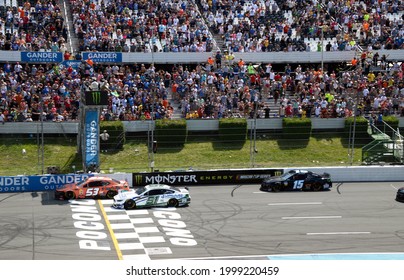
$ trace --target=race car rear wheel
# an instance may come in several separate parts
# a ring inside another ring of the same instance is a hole
[[[71,191],[69,191],[65,193],[65,198],[69,200],[72,199],[76,198],[75,197],[75,193]]]
[[[173,198],[169,200],[167,204],[168,207],[177,207],[179,204],[178,200]]]
[[[272,188],[272,192],[280,192],[281,190],[281,186],[279,185],[273,185]]]
[[[312,190],[315,191],[319,191],[323,190],[323,185],[320,183],[316,183],[312,186]]]
[[[107,198],[109,199],[113,199],[114,196],[117,195],[117,192],[113,190],[109,190],[106,195]]]
[[[136,208],[136,204],[133,200],[129,199],[130,200],[126,200],[124,204],[124,209],[129,210],[134,209]]]

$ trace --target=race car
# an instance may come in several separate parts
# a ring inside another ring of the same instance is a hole
[[[306,191],[320,191],[330,189],[332,186],[332,182],[329,173],[318,174],[305,170],[301,170],[295,169],[288,172],[280,176],[273,176],[268,178],[264,180],[261,184],[260,191],[270,191],[274,192],[287,191],[299,190]]]
[[[185,206],[189,205],[191,201],[191,197],[189,193],[188,188],[183,188],[173,187],[168,185],[162,184],[151,184],[131,191],[121,191],[114,197],[113,208],[130,210],[131,209],[139,208],[144,207],[152,207],[165,206],[172,207]]]
[[[74,199],[95,198],[107,198],[112,199],[116,195],[117,195],[119,190],[130,190],[129,186],[127,181],[122,180],[118,180],[107,177],[90,177],[82,181],[74,184],[67,184],[62,187],[55,190],[55,199],[64,200]]]
[[[397,191],[396,197],[396,201],[403,202],[404,202],[404,187],[400,188]]]

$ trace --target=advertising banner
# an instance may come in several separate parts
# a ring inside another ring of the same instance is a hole
[[[133,186],[143,186],[149,184],[187,185],[196,185],[219,184],[237,184],[260,183],[262,180],[271,176],[278,176],[284,173],[284,169],[250,169],[248,170],[229,170],[195,171],[171,172],[140,173],[133,173]]]
[[[69,68],[71,66],[74,70],[78,71],[82,62],[81,60],[65,60],[60,64],[65,68]]]
[[[21,52],[21,60],[22,62],[33,63],[60,63],[63,61],[63,57],[62,52]]]
[[[99,130],[99,118],[97,109],[88,109],[85,113],[85,167],[95,166],[99,166],[99,139],[100,135]]]
[[[27,192],[44,191],[53,190],[66,184],[77,183],[89,177],[94,176],[93,174],[63,174],[59,175],[49,175],[27,176],[0,176],[0,193],[23,192]]]
[[[91,60],[96,63],[122,63],[122,53],[108,52],[83,52],[82,55],[83,60]]]
[[[90,106],[107,106],[109,101],[108,92],[106,91],[102,91],[98,90],[100,91],[85,91],[85,100],[84,98],[85,105]]]

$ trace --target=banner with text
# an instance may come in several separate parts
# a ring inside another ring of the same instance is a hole
[[[21,52],[21,60],[22,62],[33,63],[61,63],[63,60],[63,56],[62,52]]]
[[[122,63],[122,53],[108,52],[83,52],[82,55],[83,60],[91,60],[96,63]]]
[[[61,174],[59,175],[47,175],[25,176],[0,176],[0,193],[25,192],[46,191],[53,190],[66,184],[77,183],[89,177],[94,176],[93,174]]]
[[[241,170],[221,170],[193,171],[171,172],[140,173],[133,173],[133,186],[143,186],[149,184],[158,184],[181,185],[195,185],[218,184],[237,184],[260,183],[262,180],[271,176],[278,176],[284,174],[284,169],[253,169],[245,170],[239,169]]]
[[[88,168],[94,166],[99,167],[99,139],[100,135],[99,130],[99,118],[97,109],[88,109],[85,113],[85,166]]]

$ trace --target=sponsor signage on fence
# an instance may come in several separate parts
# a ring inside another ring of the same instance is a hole
[[[27,176],[0,176],[0,193],[21,192],[27,192],[44,191],[53,190],[66,184],[76,183],[81,181],[89,177],[93,176],[93,174],[64,174],[62,175],[49,175]]]
[[[21,52],[21,61],[23,62],[34,63],[60,63],[63,61],[63,57],[62,52]]]
[[[88,167],[95,166],[99,166],[99,139],[100,135],[99,130],[99,120],[98,113],[97,109],[86,110],[85,115],[85,166]]]
[[[91,60],[96,63],[122,63],[122,53],[108,52],[83,52],[82,55],[83,60]]]
[[[261,182],[262,180],[271,176],[277,176],[284,173],[284,169],[251,169],[249,170],[229,170],[195,171],[171,172],[140,173],[133,173],[133,186],[143,186],[149,184],[187,185],[219,184],[234,184],[257,183]]]
[[[104,106],[108,105],[108,92],[106,91],[86,91],[85,94],[85,105],[90,106]]]
[[[81,60],[65,60],[60,64],[65,68],[69,68],[70,66],[75,70],[79,70],[80,66],[82,62]]]

